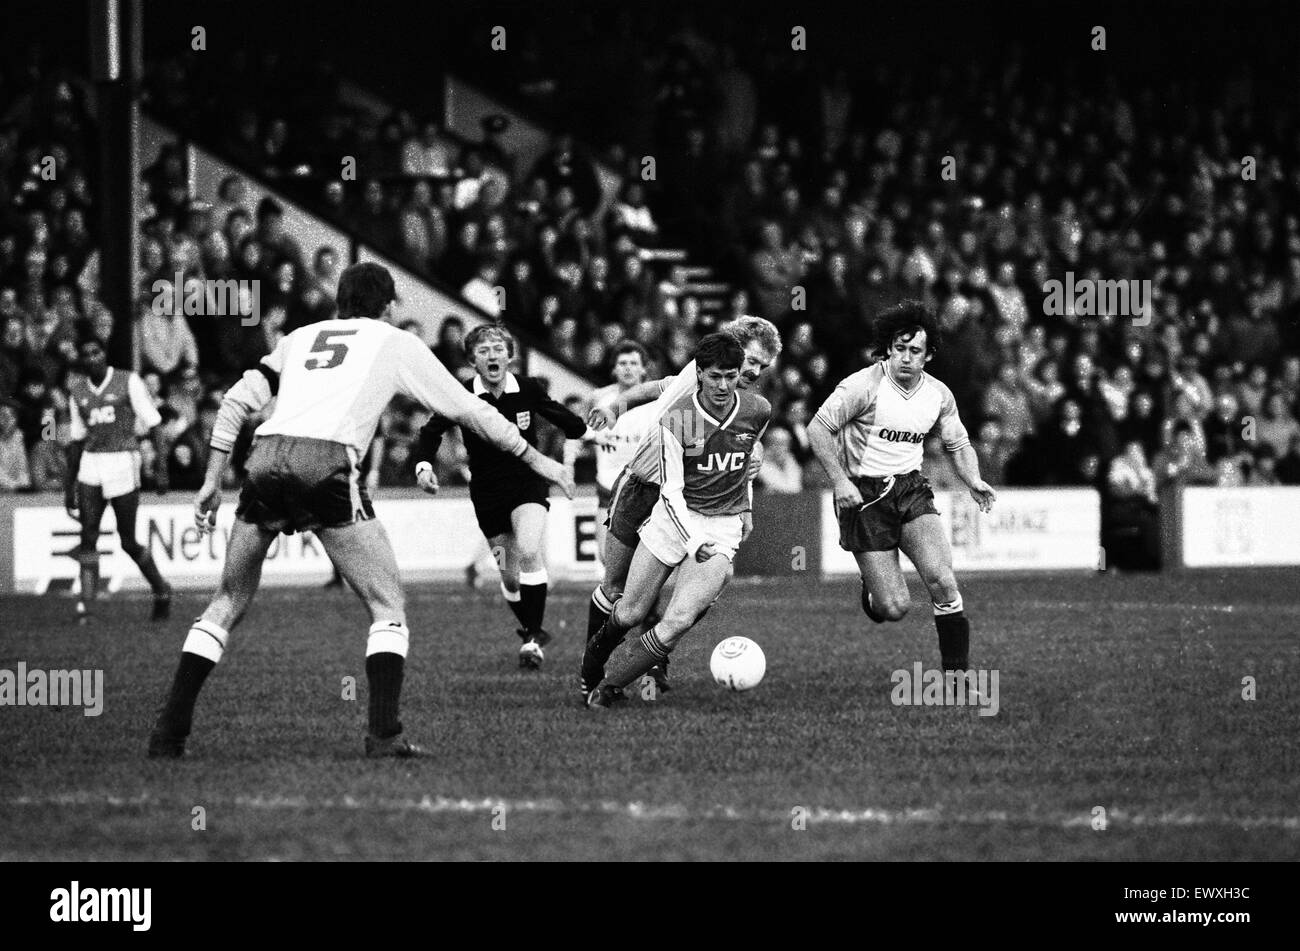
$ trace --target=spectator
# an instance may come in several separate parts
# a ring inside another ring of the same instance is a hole
[[[1293,436],[1287,452],[1278,462],[1276,468],[1279,481],[1285,485],[1300,485],[1300,432]]]
[[[1152,464],[1158,486],[1162,488],[1167,485],[1210,485],[1215,483],[1217,474],[1205,457],[1204,451],[1195,440],[1190,423],[1185,420],[1176,420],[1172,426],[1165,427],[1162,435],[1164,441]]]
[[[12,492],[30,489],[31,481],[28,465],[27,448],[12,407],[6,404],[0,404],[0,492]]]
[[[20,389],[15,399],[17,423],[22,431],[25,445],[29,450],[42,438],[48,427],[55,419],[55,397],[51,391],[42,372],[35,369],[29,369],[20,380]]]
[[[461,297],[468,302],[494,317],[499,317],[502,312],[501,303],[498,299],[497,289],[500,272],[499,264],[492,260],[485,260],[480,262],[477,273],[461,288]]]
[[[545,181],[552,195],[563,185],[572,189],[576,205],[584,215],[592,215],[600,203],[601,193],[595,167],[576,150],[573,136],[565,131],[556,137],[553,148],[539,158],[529,176]]]
[[[0,400],[11,398],[18,391],[21,380],[31,365],[22,318],[11,316],[4,320],[2,333],[0,333]]]
[[[1213,411],[1204,423],[1207,460],[1216,464],[1224,457],[1236,457],[1243,452],[1245,445],[1243,434],[1244,423],[1239,415],[1237,398],[1231,392],[1223,392],[1215,399]]]
[[[451,173],[457,150],[455,145],[443,136],[439,123],[432,118],[423,123],[419,137],[411,137],[402,145],[401,162],[402,173],[409,176],[424,176],[449,177]]]
[[[981,423],[975,445],[981,477],[992,486],[1007,485],[1006,466],[1014,452],[1015,442],[1006,437],[1000,419],[996,417],[990,417]]]
[[[438,334],[438,342],[433,348],[434,354],[449,371],[461,379],[467,379],[473,376],[473,370],[469,367],[464,350],[464,322],[456,315],[447,315],[440,326]]]
[[[197,344],[184,318],[179,314],[180,308],[175,301],[177,290],[169,282],[156,299],[143,307],[137,323],[137,345],[144,371],[155,372],[165,379],[177,374],[186,369],[197,369],[199,360]]]
[[[1277,469],[1277,456],[1270,445],[1265,444],[1260,446],[1255,450],[1250,473],[1246,483],[1250,486],[1276,486],[1281,484]]]
[[[793,438],[789,430],[781,426],[770,428],[763,441],[764,457],[756,482],[764,489],[773,493],[790,494],[801,492],[803,485],[802,467],[792,453]]]
[[[1154,570],[1160,567],[1159,526],[1155,474],[1147,463],[1144,448],[1139,440],[1131,439],[1125,443],[1122,453],[1111,461],[1103,495],[1103,545],[1110,565],[1141,570]]]
[[[1265,401],[1263,418],[1256,423],[1256,439],[1261,443],[1269,446],[1279,458],[1286,454],[1296,435],[1300,434],[1300,424],[1292,413],[1285,396],[1280,392],[1274,392]]]
[[[753,294],[759,315],[774,322],[780,322],[790,309],[792,300],[791,289],[803,274],[803,266],[801,258],[794,248],[784,246],[781,226],[774,221],[768,221],[761,227],[761,244],[750,257],[750,275],[753,287]]]
[[[1049,420],[1065,394],[1066,388],[1059,375],[1059,366],[1052,357],[1046,357],[1038,362],[1032,375],[1020,379],[1029,398],[1035,429]]]
[[[982,410],[986,416],[998,418],[1001,422],[1003,434],[1007,440],[1017,443],[1034,429],[1029,397],[1019,380],[1019,369],[1014,361],[1006,361],[999,366],[997,377],[987,390]]]
[[[68,425],[61,422],[56,428],[53,439],[39,439],[29,450],[28,457],[32,491],[40,492],[62,492],[66,484],[66,473],[67,469],[65,447],[69,438]]]
[[[1145,390],[1135,390],[1132,394],[1129,408],[1120,427],[1120,438],[1123,443],[1135,439],[1141,442],[1144,450],[1148,454],[1152,454],[1160,447],[1160,421],[1154,398],[1151,393]]]
[[[204,479],[204,469],[191,443],[183,440],[177,442],[172,446],[167,458],[167,486],[170,491],[196,491],[202,486]]]

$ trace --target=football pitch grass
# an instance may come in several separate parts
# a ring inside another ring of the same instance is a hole
[[[999,671],[999,713],[981,717],[975,708],[893,704],[891,672],[938,665],[932,614],[913,578],[913,611],[898,625],[871,626],[856,605],[856,581],[736,583],[673,656],[671,692],[593,715],[576,705],[576,680],[590,587],[568,584],[552,591],[547,626],[556,634],[540,674],[518,670],[513,623],[495,587],[409,586],[411,643],[402,714],[409,737],[435,751],[430,760],[364,760],[366,617],[350,592],[264,589],[201,698],[185,761],[149,761],[143,755],[154,711],[167,688],[188,620],[202,608],[207,592],[180,593],[169,625],[150,625],[144,598],[122,594],[104,603],[96,623],[78,628],[67,597],[0,599],[0,669],[104,669],[103,715],[88,718],[77,708],[0,706],[0,860],[570,859],[872,860],[1227,860],[1300,858],[1300,596],[1294,571],[1260,570],[1227,573],[963,578],[963,594],[974,628],[972,664]],[[768,656],[767,678],[756,690],[731,695],[712,684],[707,661],[715,643],[735,633],[755,638]],[[344,699],[347,677],[356,678],[355,700]]]

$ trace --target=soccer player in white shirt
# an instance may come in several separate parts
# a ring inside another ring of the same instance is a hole
[[[845,378],[817,412],[808,429],[812,449],[832,480],[842,548],[853,553],[862,575],[862,610],[875,622],[901,620],[911,603],[897,555],[900,549],[913,563],[930,593],[944,670],[968,669],[970,629],[952,567],[951,548],[934,504],[933,493],[920,471],[924,439],[935,431],[952,457],[955,470],[982,511],[989,511],[996,494],[981,478],[977,460],[949,388],[923,370],[941,346],[936,318],[920,303],[906,301],[881,313],[874,324],[874,343],[882,360]]]
[[[425,752],[404,738],[398,713],[409,635],[399,571],[386,531],[375,516],[360,476],[360,464],[384,409],[398,392],[520,457],[526,465],[573,497],[573,482],[562,464],[535,451],[500,413],[468,392],[417,337],[388,324],[396,294],[391,274],[376,263],[349,266],[340,277],[337,299],[339,317],[295,329],[226,393],[211,438],[212,451],[204,483],[196,496],[195,513],[200,532],[214,529],[225,462],[246,419],[276,398],[274,413],[257,428],[218,591],[202,615],[189,630],[171,690],[150,737],[149,756],[175,758],[183,755],[197,697],[205,679],[222,657],[229,637],[256,593],[266,552],[281,532],[315,531],[330,559],[365,603],[372,621],[368,636],[366,666],[369,688],[369,728],[364,747],[370,757],[412,757]]]

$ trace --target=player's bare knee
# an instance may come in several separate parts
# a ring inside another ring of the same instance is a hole
[[[614,616],[619,626],[630,628],[643,623],[652,608],[652,604],[636,597],[624,595],[617,600],[614,609]]]
[[[899,621],[903,619],[910,609],[910,603],[905,599],[894,597],[885,597],[876,608],[887,621]]]
[[[958,590],[955,576],[951,570],[928,573],[924,580],[933,601],[940,603],[946,603],[955,600],[958,595]]]

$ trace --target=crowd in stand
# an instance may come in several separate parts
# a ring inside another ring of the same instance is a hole
[[[1300,139],[1295,114],[1270,111],[1250,73],[1199,90],[1154,76],[1135,86],[1086,86],[1071,73],[1042,81],[1015,57],[917,73],[889,65],[819,71],[806,60],[746,62],[741,52],[688,28],[652,53],[622,56],[610,37],[611,60],[627,63],[625,141],[600,156],[625,179],[616,196],[602,196],[593,160],[566,134],[529,169],[508,151],[501,116],[488,119],[476,143],[400,112],[374,123],[341,106],[336,78],[321,67],[304,72],[270,54],[220,64],[219,83],[188,61],[158,64],[151,85],[155,107],[208,119],[222,153],[428,273],[595,379],[607,380],[613,347],[626,337],[646,345],[658,374],[685,364],[696,338],[730,316],[757,312],[780,327],[786,350],[764,386],[777,411],[762,483],[779,492],[817,482],[804,424],[841,377],[864,365],[869,316],[904,296],[927,301],[941,317],[945,347],[930,368],[953,388],[988,480],[995,485],[1097,485],[1111,504],[1144,511],[1163,484],[1300,484]],[[249,210],[236,177],[200,202],[188,193],[180,153],[166,151],[144,174],[151,211],[144,226],[139,346],[151,391],[172,410],[162,470],[180,486],[198,461],[221,387],[290,329],[329,312],[339,250],[299,248],[273,201]],[[113,319],[95,299],[82,117],[71,92],[49,83],[8,97],[0,144],[7,212],[0,238],[0,380],[6,398],[30,452],[49,408],[58,420],[73,319],[85,316],[104,332]],[[261,280],[263,319],[256,327],[167,316],[149,290],[174,275]],[[644,251],[674,245],[717,267],[736,287],[722,312],[710,312],[655,276]],[[1150,306],[1130,313],[1048,313],[1045,283],[1150,280]],[[385,425],[391,442],[374,471],[401,482],[412,418],[399,407]],[[455,323],[447,322],[434,349],[462,375]],[[942,453],[927,445],[930,479],[939,488],[954,480]],[[32,169],[47,149],[62,163],[56,182],[42,182]],[[553,89],[554,81],[525,70],[520,91]],[[340,156],[356,158],[356,182],[339,179]],[[643,178],[646,155],[656,158],[654,178]]]

